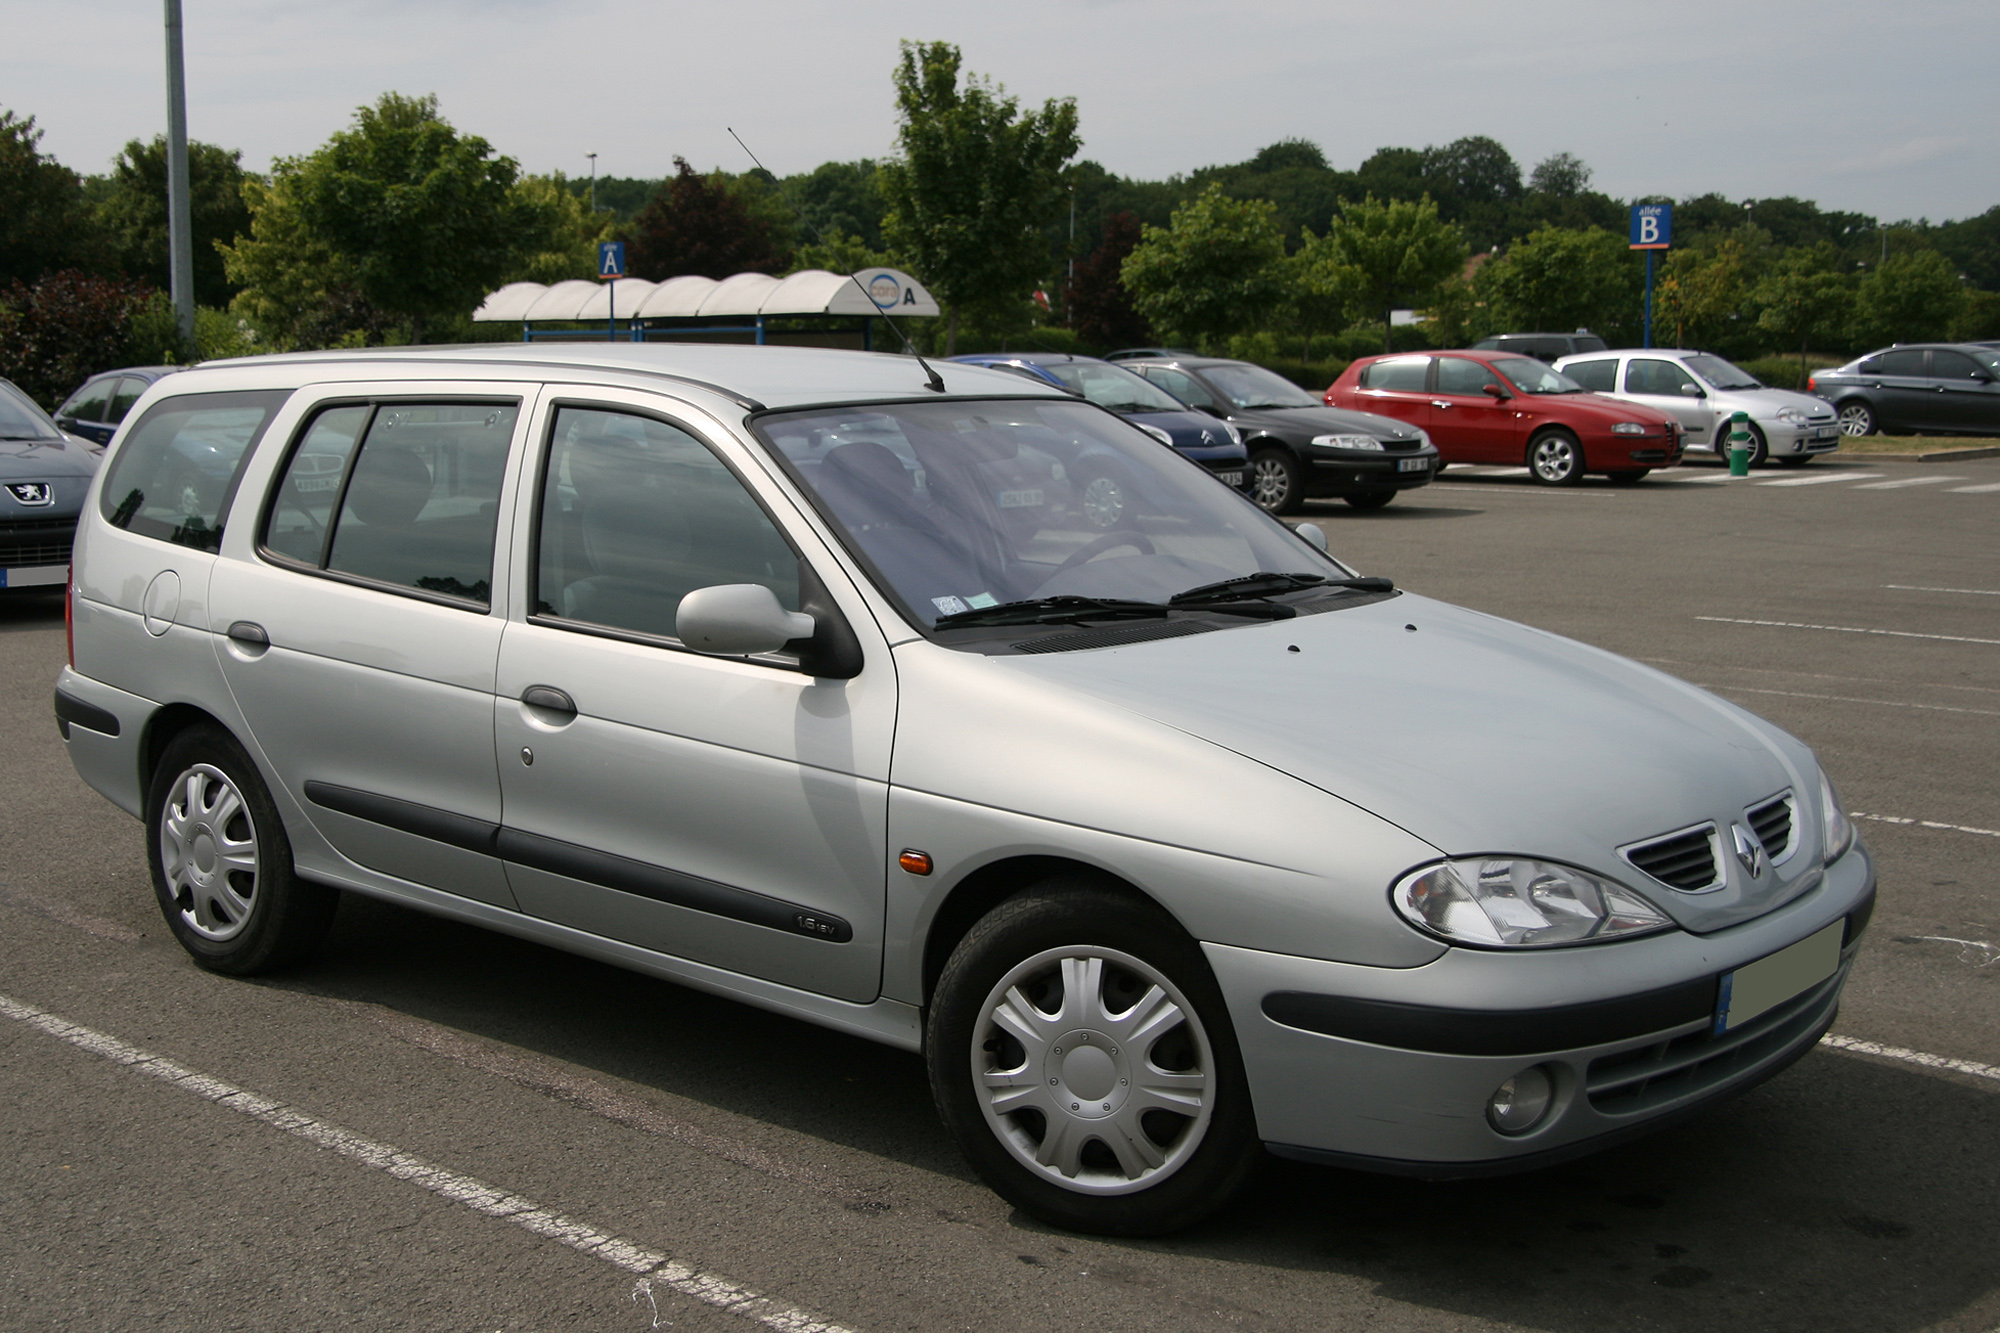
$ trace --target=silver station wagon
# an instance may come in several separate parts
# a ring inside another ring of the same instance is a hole
[[[1018,1207],[1063,1227],[1135,1235],[1181,1228],[1227,1200],[1267,1150],[1286,1158],[1439,1178],[1541,1166],[1655,1127],[1776,1073],[1827,1030],[1874,897],[1874,870],[1811,751],[1764,720],[1668,676],[1587,646],[1400,591],[1331,559],[1316,528],[1292,530],[1112,413],[998,371],[891,356],[782,348],[528,345],[298,355],[210,364],[151,387],[112,442],[80,524],[69,601],[74,645],[54,705],[77,771],[144,825],[154,887],[168,925],[201,966],[240,975],[294,961],[323,935],[342,893],[361,893],[492,928],[924,1054],[941,1116],[981,1175]],[[1109,459],[1134,480],[1126,526],[1093,525],[1077,482]],[[189,474],[192,444],[230,466]]]

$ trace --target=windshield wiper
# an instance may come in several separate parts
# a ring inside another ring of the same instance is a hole
[[[1058,623],[1099,619],[1164,618],[1173,609],[1163,603],[1070,595],[1061,595],[1001,603],[940,616],[933,624],[936,629],[947,629],[983,625]]]
[[[1316,574],[1261,571],[1256,573],[1196,587],[1177,594],[1169,599],[1170,606],[1210,605],[1245,598],[1266,597],[1309,588],[1342,588],[1360,592],[1389,592],[1394,590],[1393,582],[1385,577],[1365,576],[1342,579],[1330,579]]]

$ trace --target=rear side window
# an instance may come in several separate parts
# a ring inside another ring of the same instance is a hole
[[[220,548],[223,518],[234,493],[243,462],[290,391],[255,391],[178,396],[156,403],[128,432],[111,459],[100,493],[100,511],[107,523],[135,534],[211,552]]]
[[[1421,392],[1425,390],[1430,357],[1398,357],[1375,362],[1364,368],[1361,377],[1362,387],[1396,391]]]
[[[499,496],[519,410],[518,402],[345,404],[318,412],[302,433],[271,500],[262,546],[267,555],[314,569],[486,608],[490,597]]]
[[[1563,372],[1587,390],[1608,393],[1614,391],[1618,362],[1614,357],[1573,363],[1563,367]]]
[[[1899,349],[1886,352],[1880,355],[1875,366],[1870,373],[1892,376],[1907,376],[1920,377],[1926,374],[1925,359],[1926,353],[1920,349]]]

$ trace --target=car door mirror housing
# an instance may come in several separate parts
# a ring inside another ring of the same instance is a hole
[[[1698,399],[1707,397],[1705,392],[1700,386],[1690,383],[1683,383],[1679,388],[1679,393],[1684,396]]]
[[[742,656],[775,652],[796,641],[812,638],[817,622],[812,615],[785,610],[771,589],[761,584],[726,584],[697,589],[682,598],[676,614],[676,634],[689,649],[711,655]]]
[[[1511,398],[1512,394],[1499,384],[1488,382],[1481,387],[1483,393],[1497,400],[1504,401]]]
[[[1310,546],[1324,554],[1328,549],[1328,540],[1323,529],[1314,523],[1307,522],[1298,524],[1293,528],[1297,535]]]

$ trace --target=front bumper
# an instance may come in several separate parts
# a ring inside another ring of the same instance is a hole
[[[1588,1152],[1663,1125],[1767,1079],[1806,1052],[1830,1025],[1874,896],[1874,871],[1860,846],[1829,868],[1820,886],[1761,918],[1705,936],[1678,932],[1621,943],[1524,954],[1455,949],[1423,968],[1380,969],[1204,945],[1234,1018],[1264,1142],[1282,1156],[1438,1179],[1527,1169]],[[1713,1034],[1713,999],[1720,977],[1843,920],[1847,923],[1836,973],[1725,1034]],[[1549,1113],[1527,1133],[1503,1136],[1485,1118],[1488,1099],[1503,1081],[1537,1065],[1552,1075],[1556,1095]]]
[[[1313,451],[1307,459],[1309,470],[1304,480],[1307,494],[1315,496],[1334,495],[1357,491],[1403,490],[1425,485],[1436,476],[1439,455],[1433,446],[1413,451],[1376,453],[1371,451],[1321,449]]]

